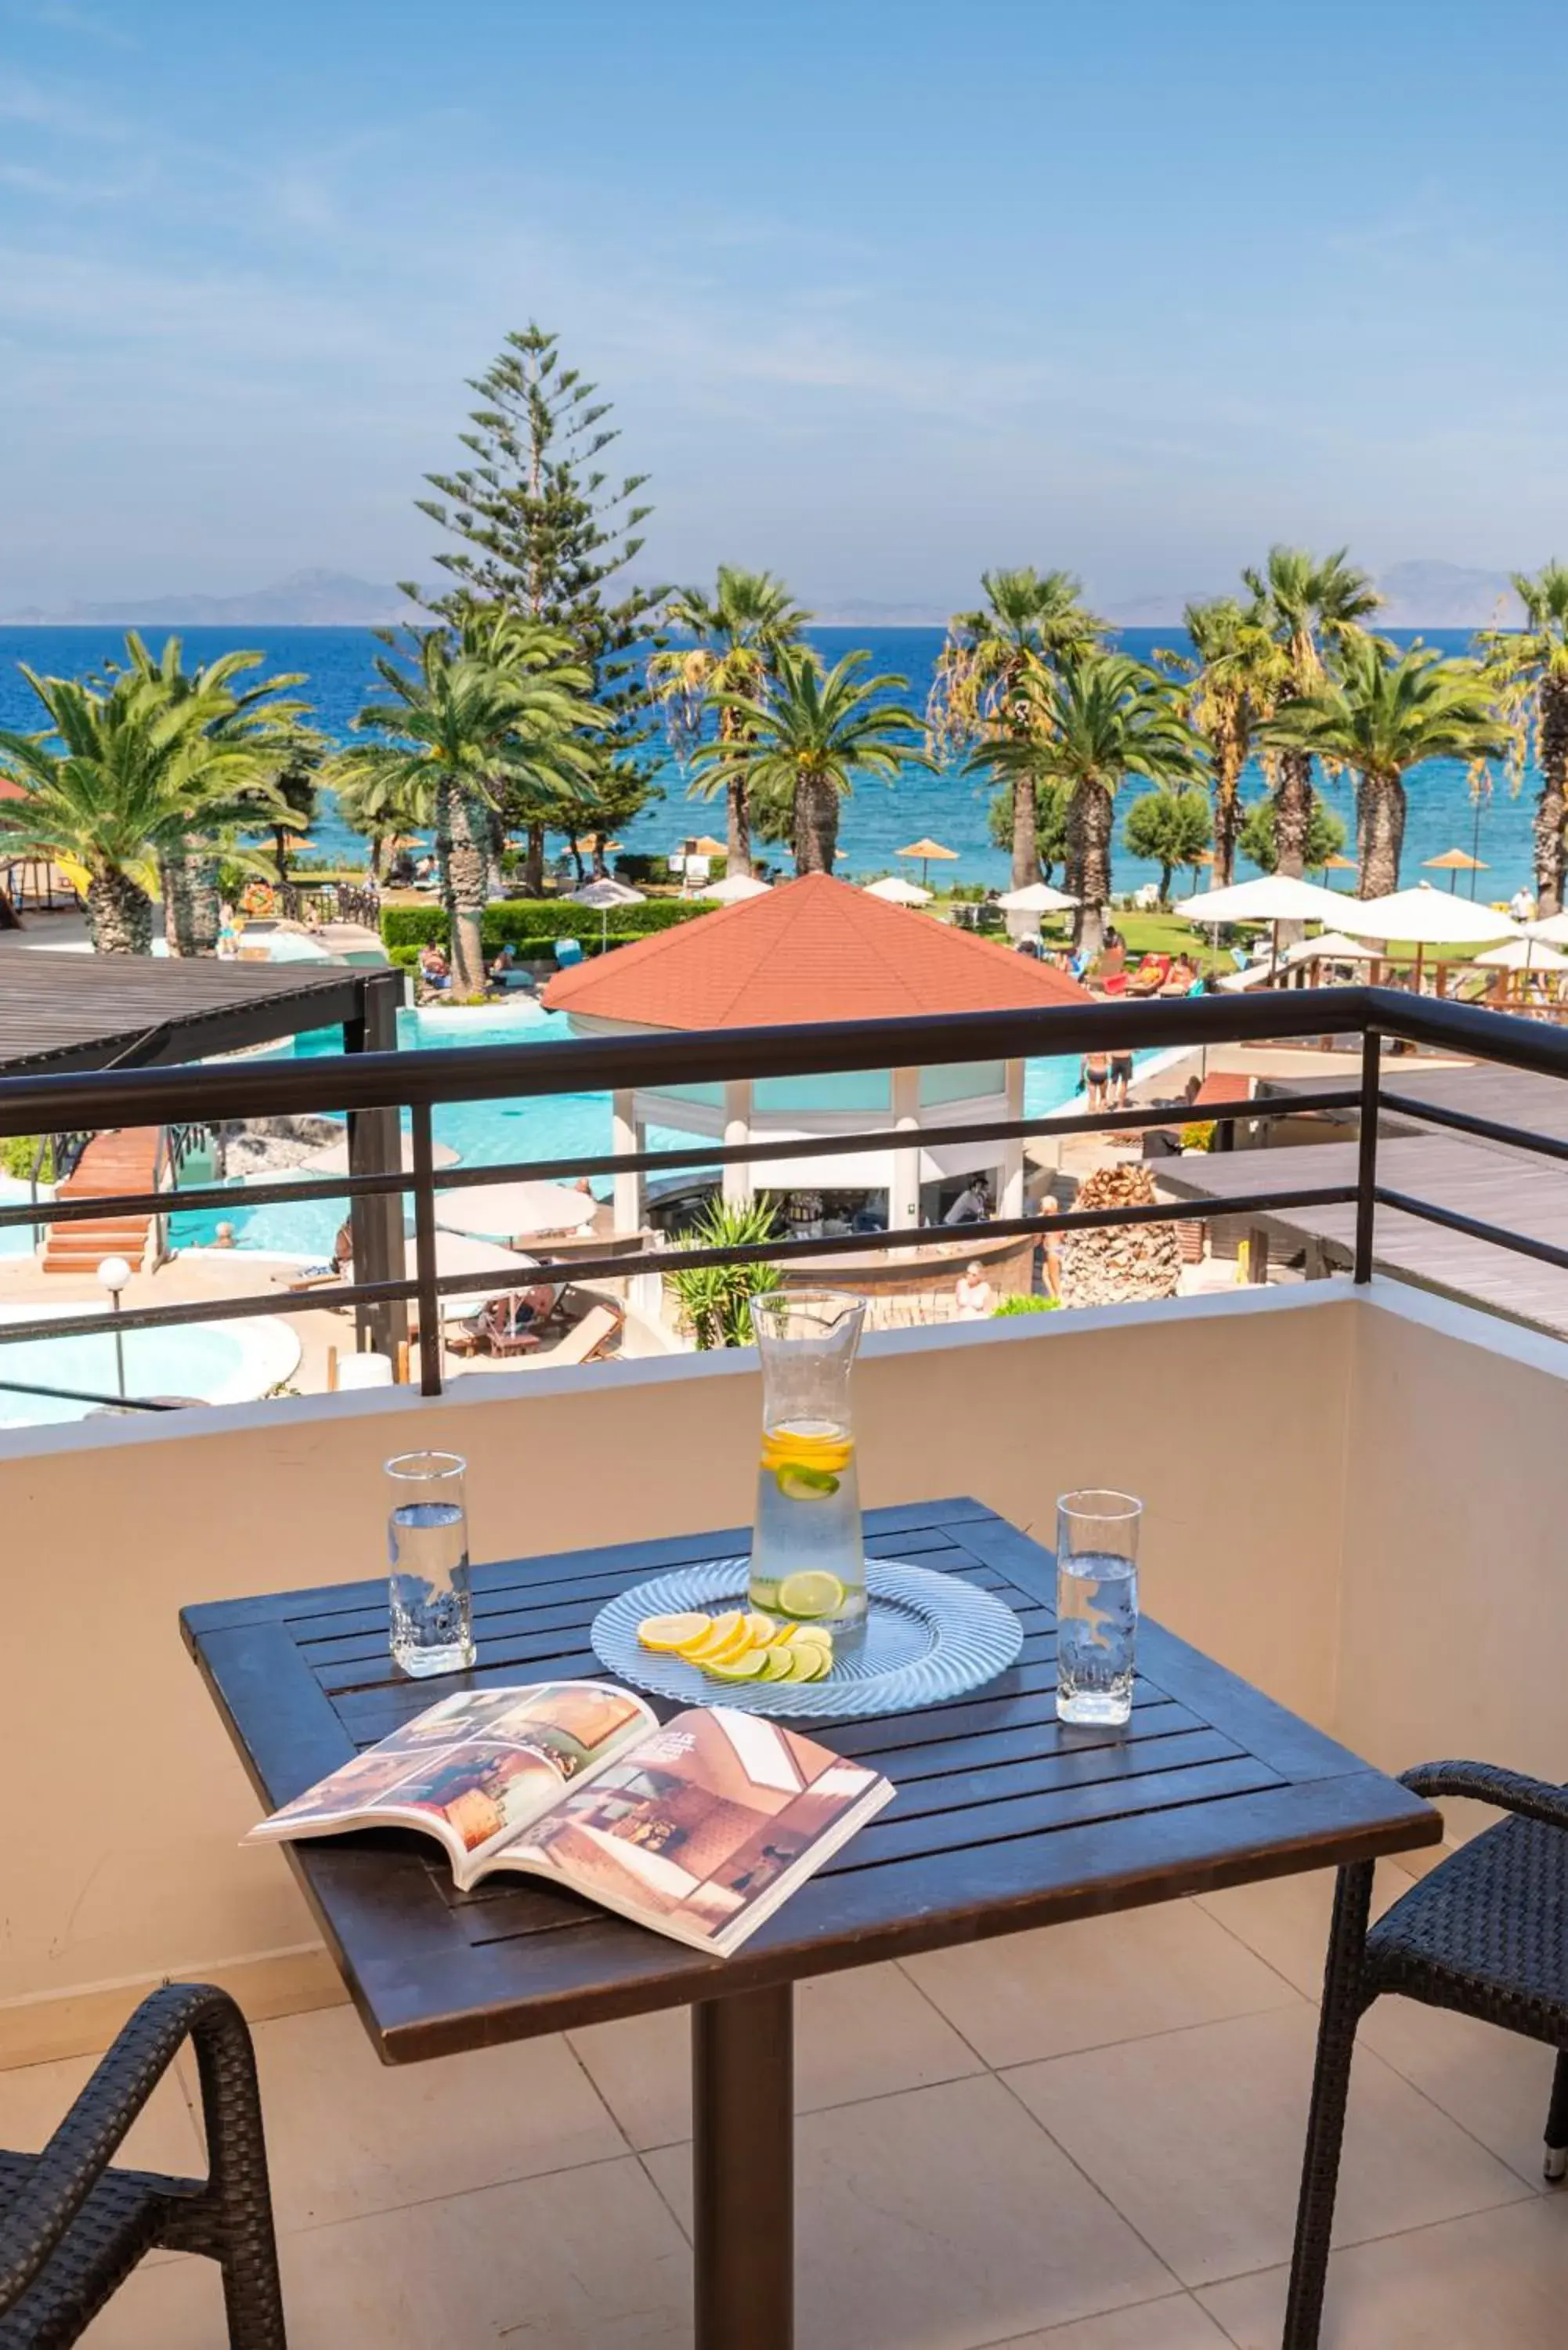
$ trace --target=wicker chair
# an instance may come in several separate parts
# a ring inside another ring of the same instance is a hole
[[[1504,1769],[1469,1762],[1438,1762],[1405,1773],[1402,1783],[1424,1797],[1468,1796],[1512,1814],[1466,1845],[1424,1877],[1368,1929],[1374,1865],[1358,1863],[1339,1872],[1331,1932],[1282,2350],[1317,2350],[1355,2035],[1360,2017],[1377,1997],[1388,1991],[1469,2015],[1545,2043],[1558,2052],[1545,2131],[1544,2174],[1553,2183],[1568,2177],[1568,1791]]]
[[[250,2034],[238,2008],[225,1991],[203,1985],[170,1985],[151,1995],[131,2017],[43,2152],[33,2157],[0,2152],[0,2350],[59,2350],[76,2342],[146,2252],[159,2247],[202,2254],[222,2265],[231,2350],[286,2350],[258,2091]],[[109,2168],[110,2158],[187,2037],[195,2042],[210,2167],[205,2181]]]

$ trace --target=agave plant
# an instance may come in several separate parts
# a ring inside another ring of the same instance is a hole
[[[782,1286],[782,1275],[776,1264],[758,1261],[738,1264],[698,1266],[671,1270],[666,1276],[700,1351],[752,1345],[750,1300]],[[704,1210],[684,1239],[691,1250],[761,1246],[776,1236],[776,1214],[771,1202],[761,1200],[741,1202],[715,1200]]]

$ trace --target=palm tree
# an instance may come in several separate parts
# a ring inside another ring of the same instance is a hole
[[[152,943],[152,891],[159,868],[182,859],[230,827],[270,821],[288,812],[257,776],[255,746],[221,732],[235,705],[232,693],[211,683],[171,695],[133,665],[103,681],[62,680],[21,668],[49,722],[37,734],[0,731],[0,769],[23,787],[24,797],[0,802],[0,844],[50,856],[70,875],[85,899],[96,947],[105,953],[148,954]]]
[[[721,564],[712,598],[696,588],[677,591],[664,607],[666,624],[696,640],[692,644],[659,649],[648,662],[648,685],[663,707],[671,745],[685,764],[701,744],[706,719],[716,711],[718,740],[731,743],[743,723],[727,704],[733,696],[756,702],[765,700],[784,648],[797,643],[809,614],[794,604],[784,586],[767,572],[753,572]],[[752,858],[744,769],[733,763],[722,773],[712,772],[692,785],[699,795],[711,795],[722,787],[726,796],[728,875],[750,876]]]
[[[1018,785],[1044,777],[1068,785],[1072,859],[1079,903],[1074,943],[1083,951],[1097,954],[1103,941],[1104,910],[1110,892],[1114,794],[1128,775],[1139,775],[1157,785],[1180,786],[1201,780],[1200,743],[1180,714],[1171,680],[1125,655],[1095,651],[1064,659],[1056,669],[1025,677],[1020,691],[1031,702],[1042,704],[1015,733],[980,746],[969,762],[971,768],[990,768]]]
[[[287,697],[304,681],[302,673],[275,674],[242,686],[239,681],[262,665],[262,652],[235,650],[187,672],[181,639],[171,635],[155,660],[139,633],[127,631],[125,661],[106,663],[106,681],[122,680],[143,694],[151,706],[162,702],[183,709],[192,722],[192,775],[198,780],[203,744],[222,753],[224,785],[237,785],[244,773],[254,779],[259,795],[254,809],[241,808],[240,819],[250,830],[266,823],[278,841],[306,826],[296,818],[297,800],[282,787],[280,775],[294,761],[312,756],[318,739],[305,726],[306,704]],[[167,951],[175,957],[215,953],[221,928],[218,840],[210,826],[193,830],[184,843],[172,843],[159,858],[159,874]],[[215,714],[199,715],[204,705],[214,705]]]
[[[1490,629],[1480,634],[1489,673],[1501,690],[1503,708],[1516,726],[1516,760],[1521,769],[1529,710],[1533,705],[1536,756],[1542,778],[1533,823],[1537,909],[1542,917],[1563,910],[1565,823],[1568,819],[1568,567],[1552,558],[1538,575],[1512,574],[1512,585],[1524,606],[1526,618],[1523,630]]]
[[[727,781],[730,769],[740,768],[751,807],[772,837],[790,837],[797,873],[833,872],[840,805],[862,772],[891,784],[905,767],[930,764],[908,739],[920,728],[918,715],[891,697],[908,690],[906,678],[886,674],[861,680],[857,673],[871,657],[865,651],[851,652],[826,672],[815,655],[805,648],[783,648],[777,656],[777,679],[767,701],[726,695],[720,708],[739,722],[735,732],[698,750],[693,764],[701,775]]]
[[[1320,756],[1331,768],[1350,768],[1356,776],[1357,845],[1362,895],[1375,899],[1397,889],[1407,813],[1406,773],[1427,760],[1444,757],[1475,761],[1503,754],[1509,734],[1497,712],[1493,691],[1478,662],[1446,659],[1437,650],[1418,644],[1392,660],[1375,639],[1359,635],[1342,644],[1334,670],[1313,693],[1284,702],[1261,730],[1262,739],[1286,751]]]
[[[934,754],[944,757],[970,751],[991,740],[1022,740],[1030,727],[1040,724],[1051,704],[1048,694],[1024,692],[1028,682],[1047,680],[1058,664],[1090,654],[1099,644],[1106,626],[1084,607],[1081,583],[1066,571],[1023,568],[982,573],[983,608],[953,615],[937,667],[927,712],[928,740]],[[1034,795],[1029,778],[1038,771],[1022,762],[1015,770],[1012,806],[1012,887],[1023,888],[1039,879]]]
[[[492,818],[504,795],[549,790],[555,806],[571,796],[587,761],[576,733],[604,722],[584,697],[587,672],[570,663],[568,640],[530,621],[475,612],[454,632],[436,629],[419,637],[411,671],[379,655],[375,669],[392,699],[368,703],[353,721],[355,731],[376,732],[381,740],[350,745],[333,763],[332,780],[364,809],[379,804],[428,816],[434,826],[442,898],[450,924],[454,993],[479,994],[485,985],[482,922],[489,894]]]
[[[1260,610],[1262,621],[1283,659],[1282,698],[1303,699],[1317,691],[1324,673],[1324,655],[1336,653],[1365,634],[1360,625],[1382,602],[1367,576],[1347,563],[1345,547],[1322,559],[1306,551],[1275,545],[1262,571],[1244,570],[1243,579]],[[1278,870],[1283,875],[1303,879],[1313,793],[1311,752],[1294,745],[1279,753],[1274,785]]]
[[[1214,886],[1223,888],[1231,884],[1241,815],[1241,785],[1258,724],[1270,712],[1285,682],[1286,657],[1268,629],[1264,608],[1255,602],[1248,608],[1231,597],[1188,603],[1182,617],[1196,658],[1168,652],[1156,656],[1189,682],[1181,697],[1182,712],[1204,743],[1213,806]]]

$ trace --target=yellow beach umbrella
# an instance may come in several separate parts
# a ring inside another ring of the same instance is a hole
[[[1474,873],[1490,869],[1484,862],[1458,847],[1454,847],[1438,856],[1423,861],[1423,869],[1446,870],[1449,874],[1450,893],[1456,889],[1458,874],[1461,871]]]
[[[898,856],[920,860],[921,868],[921,887],[927,887],[929,879],[928,870],[929,860],[957,861],[959,853],[928,837],[923,837],[915,843],[896,850]]]

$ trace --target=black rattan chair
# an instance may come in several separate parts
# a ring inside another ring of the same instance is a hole
[[[1374,1864],[1353,1865],[1339,1873],[1331,1933],[1282,2350],[1317,2350],[1354,2043],[1360,2016],[1383,1993],[1391,1992],[1475,2017],[1545,2043],[1558,2052],[1545,2131],[1544,2176],[1557,2183],[1568,2170],[1568,1791],[1507,1770],[1469,1762],[1438,1762],[1406,1773],[1403,1784],[1425,1797],[1460,1796],[1480,1800],[1513,1814],[1469,1842],[1419,1880],[1368,1930]]]
[[[222,2266],[231,2350],[286,2350],[254,2050],[244,2018],[227,1993],[207,1985],[170,1985],[150,1996],[130,2020],[42,2154],[0,2153],[0,2350],[63,2350],[81,2334],[146,2252],[160,2247],[202,2254]],[[111,2158],[187,2036],[195,2043],[210,2168],[205,2181],[109,2168]]]

